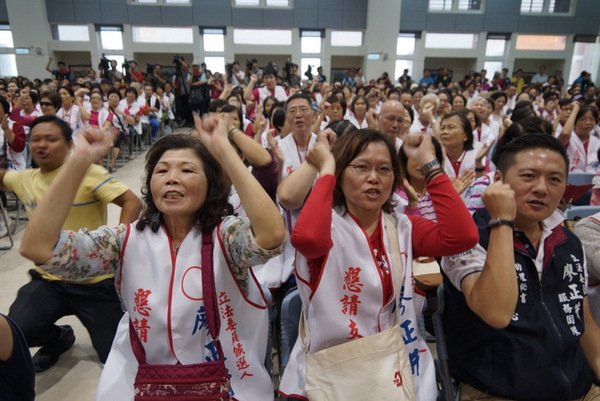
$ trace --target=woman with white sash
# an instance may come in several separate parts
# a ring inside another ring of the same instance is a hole
[[[275,205],[244,165],[227,139],[228,122],[213,116],[202,120],[194,116],[201,142],[189,135],[169,135],[157,141],[147,155],[145,184],[143,190],[145,206],[137,223],[112,227],[104,226],[94,231],[64,232],[59,231],[80,181],[90,164],[107,151],[112,140],[100,131],[84,130],[71,156],[36,209],[21,243],[21,253],[45,268],[70,280],[76,280],[112,271],[116,272],[116,286],[127,311],[118,329],[98,386],[97,400],[134,400],[134,384],[138,363],[132,351],[128,330],[130,321],[145,351],[147,364],[192,364],[213,360],[215,347],[207,328],[202,289],[202,233],[212,233],[214,246],[212,254],[215,286],[221,321],[220,340],[231,379],[232,395],[237,400],[273,400],[273,385],[263,363],[266,353],[268,320],[267,303],[250,267],[280,253],[285,234],[283,221]],[[223,184],[223,174],[227,174],[246,209],[247,218],[231,216],[232,208],[227,201],[229,187]]]
[[[467,250],[478,241],[478,233],[468,212],[436,158],[430,136],[421,134],[407,136],[403,146],[404,151],[416,160],[427,180],[427,189],[432,197],[438,223],[416,216],[393,214],[394,227],[387,227],[387,213],[392,207],[392,195],[402,179],[400,164],[394,148],[385,135],[375,130],[363,129],[346,134],[337,140],[332,154],[324,137],[320,138],[313,150],[308,152],[307,161],[319,171],[319,176],[299,216],[292,234],[292,243],[297,251],[296,276],[310,335],[310,353],[386,330],[395,321],[399,322],[407,353],[411,362],[416,400],[436,400],[437,391],[433,359],[418,327],[418,319],[422,309],[424,296],[412,283],[412,258],[427,255],[439,256]],[[302,345],[297,340],[282,379],[280,391],[283,395],[305,399],[306,359]],[[392,255],[388,231],[398,236],[400,255]],[[400,271],[401,285],[394,285],[394,271]],[[394,256],[399,256],[401,263],[392,263]],[[397,310],[401,315],[394,319]]]
[[[576,114],[573,130],[566,126],[558,137],[566,147],[570,162],[569,171],[574,172],[596,173],[600,168],[600,163],[598,157],[598,152],[600,149],[600,139],[594,135],[595,133],[594,129],[598,120],[598,111],[590,106],[582,106],[580,109],[575,108],[572,112]]]

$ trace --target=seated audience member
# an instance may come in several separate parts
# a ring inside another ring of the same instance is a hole
[[[493,107],[493,102],[488,102],[487,98],[477,97],[469,102],[468,107],[472,110],[477,113],[481,122],[482,138],[486,138],[484,142],[488,143],[495,140],[499,137],[500,127],[496,121],[491,118]]]
[[[9,102],[4,98],[0,96],[0,127],[2,131],[0,134],[0,155],[6,155],[8,163],[7,168],[10,170],[22,170],[26,168],[27,154],[25,146],[26,144],[26,137],[24,129],[20,124],[9,119]]]
[[[567,184],[568,158],[563,145],[549,134],[530,134],[514,140],[504,146],[498,165],[496,180],[482,196],[485,208],[472,215],[479,230],[479,244],[470,251],[443,259],[446,312],[444,319],[452,375],[459,383],[460,400],[492,399],[497,400],[552,400],[599,399],[600,389],[594,382],[600,380],[600,330],[592,317],[586,293],[585,260],[584,250],[575,235],[561,226],[563,216],[557,209]]]
[[[481,176],[485,172],[485,168],[483,164],[483,159],[486,155],[490,147],[485,145],[478,149],[473,148],[474,138],[471,123],[464,114],[453,112],[441,119],[440,128],[440,142],[444,149],[446,157],[444,168],[445,173],[451,178],[460,178],[469,170],[475,171],[477,176]]]
[[[417,215],[432,221],[437,221],[433,203],[431,196],[427,191],[427,182],[424,176],[418,167],[415,158],[409,158],[404,150],[400,149],[398,153],[401,166],[406,175],[404,179],[403,185],[396,190],[397,200],[397,205],[393,208],[396,212],[408,215]],[[435,137],[431,138],[434,147],[436,160],[443,166],[444,158],[442,147]]]
[[[25,169],[27,162],[26,139],[25,131],[20,124],[9,119],[8,115],[9,103],[5,98],[0,96],[0,156],[5,157],[6,163],[6,169],[16,171]],[[8,234],[8,230],[12,228],[7,226],[0,216],[0,239]],[[0,191],[0,196],[4,204],[6,204],[6,198],[4,192]]]
[[[453,96],[451,101],[452,111],[457,112],[462,111],[466,106],[467,102],[466,98],[462,95],[461,94],[457,94]]]
[[[270,122],[272,110],[278,101],[274,96],[268,96],[263,102],[263,103],[257,106],[257,110],[256,117],[252,125],[252,135],[257,142],[261,143],[267,141],[267,136],[271,128]]]
[[[262,79],[264,84],[265,85],[259,88],[255,88],[258,78],[257,74],[252,74],[248,85],[244,91],[243,96],[246,101],[252,101],[256,104],[262,104],[265,98],[269,96],[275,96],[279,101],[283,102],[288,99],[288,95],[284,88],[277,84],[277,71],[270,65],[264,70]]]
[[[54,116],[61,107],[61,98],[59,94],[53,91],[42,91],[40,94],[40,101],[39,103],[41,112],[43,115],[47,115]]]
[[[427,133],[433,135],[435,134],[435,126],[440,124],[436,119],[436,115],[440,104],[440,99],[435,94],[431,93],[422,97],[420,101],[420,105],[418,117],[415,118],[408,133]]]
[[[334,94],[329,97],[322,105],[321,112],[318,117],[315,121],[312,128],[313,132],[320,132],[330,123],[343,119],[346,108],[346,103],[343,97]]]
[[[433,400],[437,392],[431,355],[418,329],[418,319],[421,313],[422,297],[415,289],[412,278],[412,257],[427,255],[440,256],[454,249],[465,249],[476,242],[475,228],[464,206],[437,162],[430,136],[421,134],[409,137],[403,145],[404,150],[417,160],[417,164],[427,178],[427,186],[432,195],[439,223],[415,216],[408,217],[402,214],[386,215],[390,209],[391,197],[402,177],[401,168],[392,143],[380,132],[368,128],[344,135],[336,142],[332,154],[329,143],[320,139],[307,156],[308,161],[320,173],[294,228],[291,239],[297,250],[296,269],[298,286],[311,336],[311,353],[385,330],[391,323],[395,313],[402,329],[407,354],[412,355],[411,363],[416,399]],[[282,378],[280,389],[282,395],[305,398],[306,367],[305,353],[298,339]],[[356,313],[346,313],[344,306],[347,280],[354,270],[361,287],[360,304]],[[401,264],[396,264],[391,256],[389,244],[397,240],[405,253]],[[404,270],[402,283],[394,282],[394,271],[401,266]],[[460,233],[450,228],[457,224],[465,224]]]
[[[437,96],[439,100],[439,106],[437,110],[436,119],[441,118],[447,115],[453,111],[452,106],[450,102],[450,95],[449,91],[444,89],[438,92]]]
[[[574,231],[581,241],[585,251],[587,264],[588,278],[588,292],[590,308],[597,324],[600,324],[600,247],[598,247],[600,231],[600,213],[596,213],[595,215],[581,219],[574,227]]]
[[[485,189],[494,182],[495,170],[501,153],[505,145],[511,141],[519,137],[530,134],[539,133],[545,133],[552,136],[552,125],[546,120],[533,114],[532,116],[523,119],[512,123],[506,130],[505,133],[499,140],[492,151],[491,161],[490,165],[493,166],[492,171],[476,179],[468,189],[467,187],[465,201],[468,209],[472,214],[477,210],[484,208],[481,196]]]
[[[66,281],[35,267],[28,272],[33,279],[18,290],[17,297],[10,308],[9,317],[15,321],[22,331],[30,347],[41,347],[33,357],[36,371],[41,372],[51,368],[58,360],[59,356],[70,348],[76,339],[70,325],[55,325],[56,320],[67,315],[76,315],[89,332],[94,347],[102,364],[106,361],[117,325],[122,315],[121,303],[114,289],[114,274],[102,275],[84,282],[74,283]],[[32,122],[30,139],[33,158],[40,168],[17,171],[0,170],[0,187],[16,192],[23,203],[29,216],[67,160],[72,148],[72,131],[65,121],[53,116],[43,116]],[[141,209],[141,201],[130,189],[110,176],[106,170],[97,165],[92,165],[88,170],[64,225],[64,229],[96,228],[107,223],[107,203],[113,203],[121,207],[121,223],[129,223],[136,219]]]
[[[75,94],[73,90],[70,86],[63,86],[57,91],[61,98],[61,107],[55,115],[68,123],[71,128],[74,132],[78,129],[83,127],[83,122],[81,118],[80,107],[76,103],[76,99]]]
[[[227,400],[233,392],[239,401],[273,400],[273,389],[271,379],[263,364],[266,354],[268,313],[265,299],[253,276],[251,267],[280,252],[285,233],[283,222],[275,205],[252,177],[228,141],[226,124],[216,117],[208,117],[203,121],[195,116],[202,143],[189,135],[167,135],[149,149],[144,177],[145,199],[144,212],[136,224],[104,226],[95,230],[61,231],[61,227],[85,171],[96,158],[107,151],[111,141],[100,132],[93,130],[83,132],[64,168],[58,175],[34,213],[21,242],[20,252],[55,274],[73,280],[83,280],[110,272],[118,273],[117,285],[126,310],[98,385],[96,399],[106,401],[140,399],[135,379],[140,360],[146,359],[152,365],[188,366],[218,359],[224,360],[231,382],[215,390]],[[229,189],[222,179],[227,175],[239,192],[248,217],[243,218],[232,215],[233,211],[227,200]],[[205,399],[207,387],[194,380],[179,399]],[[200,270],[199,266],[214,268],[214,297],[202,292],[202,277],[209,269]],[[216,317],[221,327],[220,343],[210,335],[205,317]],[[223,312],[217,316],[208,312],[210,298],[216,298],[218,294]],[[142,389],[163,400],[165,389],[172,390],[168,385]],[[210,382],[215,379],[204,371],[200,376]],[[136,344],[144,350],[136,352]]]
[[[9,318],[0,313],[0,393],[3,401],[33,401],[35,398],[35,376],[33,364],[26,340],[17,325]]]
[[[579,103],[572,101],[572,99],[565,98],[559,101],[557,106],[558,112],[558,117],[553,121],[554,130],[554,134],[557,138],[561,134],[565,127],[571,115],[575,116],[579,110]],[[572,125],[574,124],[574,116],[573,118]],[[575,111],[575,113],[572,112]]]
[[[359,129],[364,128],[368,128],[367,114],[370,107],[370,105],[366,97],[362,95],[358,95],[354,97],[350,106],[350,116],[348,120],[353,124]]]
[[[39,97],[37,91],[31,91],[29,87],[27,87],[21,90],[21,95],[13,107],[10,112],[10,119],[22,125],[27,136],[29,133],[29,127],[35,118],[40,117],[43,113],[36,108],[38,99]]]
[[[373,108],[369,111],[374,113],[372,115],[377,117],[376,123],[376,127],[378,131],[386,135],[392,142],[398,151],[402,145],[403,139],[399,136],[401,136],[404,126],[407,123],[405,119],[403,106],[399,101],[389,100],[382,104],[378,115],[375,114]]]
[[[598,152],[600,149],[600,140],[594,134],[594,129],[598,120],[598,110],[592,107],[586,106],[582,106],[576,114],[573,130],[563,129],[558,138],[566,147],[570,162],[569,171],[576,172],[581,172],[596,173],[599,168]],[[575,135],[571,134],[574,130]]]

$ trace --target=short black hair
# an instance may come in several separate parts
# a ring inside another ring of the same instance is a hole
[[[344,114],[346,111],[347,105],[345,100],[343,96],[341,96],[341,97],[334,94],[327,98],[327,102],[331,104],[332,105],[339,102]],[[342,114],[342,118],[343,120],[343,116]]]
[[[132,87],[128,87],[125,92],[126,94],[129,93],[133,93],[136,97],[137,99],[138,95],[138,92],[136,88]]]
[[[498,165],[500,156],[502,153],[506,144],[521,136],[537,133],[545,133],[551,135],[553,134],[553,127],[551,123],[543,118],[533,114],[533,115],[514,121],[506,130],[504,134],[497,142],[490,160],[496,165]]]
[[[344,135],[355,131],[359,129],[348,120],[341,119],[343,120],[339,120],[329,123],[325,128],[325,129],[329,128],[335,132],[338,138]]]
[[[0,105],[2,108],[4,113],[6,114],[10,114],[10,106],[8,102],[4,96],[0,96]]]
[[[111,94],[115,94],[118,95],[119,99],[122,99],[122,96],[119,90],[114,88],[111,88],[107,93],[107,99]]]
[[[408,173],[408,164],[409,158],[402,146],[398,152],[402,172],[410,184],[410,177]],[[438,162],[443,166],[445,160],[443,151],[440,142],[433,136],[431,136],[432,143],[434,147],[435,152],[435,156]]]
[[[33,131],[34,127],[42,123],[51,123],[55,125],[60,128],[61,132],[67,143],[72,143],[72,130],[70,126],[65,121],[55,116],[45,115],[36,118],[31,124],[30,129],[30,133],[34,132]]]
[[[56,92],[51,90],[44,90],[40,95],[40,100],[44,98],[46,98],[50,100],[51,103],[52,101],[53,107],[57,110],[59,110],[61,106],[61,99],[60,95]]]
[[[506,143],[502,148],[500,156],[499,154],[497,168],[505,175],[507,171],[515,162],[515,158],[517,154],[525,150],[532,149],[545,149],[556,152],[561,156],[565,163],[565,173],[568,174],[569,166],[569,161],[565,146],[556,138],[554,136],[543,133],[533,133],[535,134],[524,135]]]
[[[311,98],[307,95],[303,93],[299,92],[297,92],[288,98],[285,104],[285,110],[287,113],[288,106],[292,101],[298,99],[302,99],[306,101],[308,105],[311,109],[312,111],[312,102]]]
[[[208,112],[216,112],[223,107],[228,104],[226,100],[220,99],[217,98],[217,99],[212,100],[209,104]]]
[[[455,117],[459,118],[461,124],[464,132],[468,139],[464,142],[464,150],[469,150],[473,149],[474,137],[473,130],[471,126],[471,123],[463,112],[451,112],[442,118],[439,125],[441,125],[443,121],[449,118]]]

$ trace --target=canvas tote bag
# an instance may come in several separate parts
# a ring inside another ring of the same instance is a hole
[[[306,385],[305,390],[310,401],[343,401],[380,400],[401,401],[414,399],[414,386],[411,367],[404,345],[398,321],[398,313],[394,313],[394,324],[389,328],[381,332],[318,351],[314,353],[309,353],[310,341],[310,331],[303,311],[298,329],[301,341],[306,356]],[[395,299],[398,299],[403,273],[397,234],[397,221],[391,216],[384,213],[391,250],[392,262],[394,269]]]

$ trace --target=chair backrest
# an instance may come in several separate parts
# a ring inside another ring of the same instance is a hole
[[[592,181],[595,175],[595,173],[576,172],[569,172],[568,177],[568,184],[575,185],[583,185],[592,184]]]
[[[280,371],[283,372],[289,360],[290,355],[298,335],[298,326],[300,319],[302,307],[302,303],[298,289],[294,289],[284,296],[284,298],[281,304],[281,344]]]
[[[600,205],[590,205],[588,206],[571,206],[565,211],[565,215],[567,220],[575,220],[581,218],[588,217],[597,213],[600,212]]]
[[[451,376],[448,361],[448,354],[445,335],[443,327],[443,316],[445,307],[444,288],[443,283],[437,287],[437,308],[433,315],[433,323],[436,341],[437,359],[435,361],[436,375],[441,386],[438,396],[438,400],[447,401],[453,401],[458,400],[458,392],[456,391],[455,384]]]

